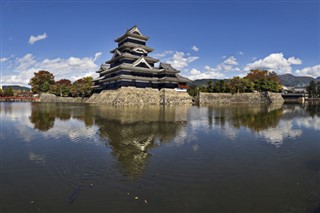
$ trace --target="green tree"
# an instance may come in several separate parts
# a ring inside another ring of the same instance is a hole
[[[318,91],[318,87],[317,83],[313,80],[311,81],[310,82],[308,87],[307,85],[307,90],[310,97],[313,98],[317,97],[318,96],[320,91]]]
[[[5,89],[4,89],[2,93],[4,95],[2,96],[9,97],[14,96],[14,93],[12,88],[7,88]]]
[[[54,85],[52,85],[50,89],[50,93],[52,93],[58,96],[65,97],[69,96],[71,89],[72,85],[70,80],[66,79],[62,79],[60,80],[55,82]]]
[[[76,97],[77,96],[83,97],[87,97],[91,95],[92,94],[93,78],[91,77],[86,77],[79,79],[73,83],[71,90],[71,92],[72,96]]]
[[[247,79],[254,83],[254,89],[258,91],[264,91],[279,92],[282,88],[279,78],[275,72],[264,70],[254,69],[256,70],[251,70],[250,73],[243,79]]]
[[[253,92],[254,90],[254,84],[249,79],[241,78],[237,76],[232,79],[228,81],[227,86],[229,90],[232,94],[236,93]]]
[[[216,81],[214,85],[213,91],[219,93],[229,92],[226,85],[225,80],[218,80],[220,81]]]
[[[39,70],[41,71],[34,73],[35,76],[30,80],[29,85],[31,85],[32,89],[32,91],[35,95],[35,93],[48,92],[50,88],[50,86],[54,84],[54,75],[48,71],[43,70]]]
[[[208,92],[207,89],[208,88],[204,85],[201,85],[199,88],[199,92]]]
[[[211,93],[214,92],[214,85],[212,80],[210,80],[207,84],[207,92]]]
[[[188,94],[193,97],[196,97],[194,96],[198,95],[199,91],[199,88],[197,86],[193,85],[191,85],[187,90]]]

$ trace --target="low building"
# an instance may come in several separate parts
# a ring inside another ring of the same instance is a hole
[[[103,90],[113,90],[122,87],[153,88],[159,89],[166,88],[171,88],[185,91],[187,88],[187,84],[190,80],[179,75],[180,71],[175,69],[170,64],[164,63],[160,63],[157,67],[154,65],[160,61],[147,55],[154,50],[146,45],[146,43],[149,38],[141,33],[137,26],[133,26],[124,34],[115,40],[118,44],[117,48],[114,49],[110,52],[113,53],[112,58],[101,65],[100,69],[95,72],[99,73],[99,77],[95,79],[93,88],[94,92],[99,92]]]
[[[306,94],[307,92],[307,91],[306,87],[302,87],[286,86],[288,87],[283,86],[282,93],[289,93],[302,94]]]

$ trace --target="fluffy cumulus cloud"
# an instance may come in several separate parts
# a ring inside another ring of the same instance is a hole
[[[233,56],[230,57],[223,62],[223,64],[228,65],[238,65],[237,59]]]
[[[157,58],[163,58],[169,55],[171,55],[175,52],[171,50],[164,50],[166,51],[156,53],[153,55]]]
[[[312,67],[307,67],[300,70],[296,70],[296,74],[300,76],[310,76],[316,78],[320,76],[320,64],[316,65]]]
[[[200,50],[197,46],[193,45],[192,50],[195,50],[193,51],[198,52]]]
[[[221,63],[214,67],[206,66],[204,67],[204,71],[202,71],[202,72],[196,69],[192,69],[190,72],[190,74],[188,77],[193,80],[197,79],[212,78],[216,78],[221,79],[226,78],[224,72],[233,71],[240,71],[240,69],[236,66],[239,65],[239,64],[234,56],[230,56],[232,57],[227,58]]]
[[[187,77],[192,80],[201,79],[206,79],[210,78],[221,79],[225,78],[225,75],[222,73],[214,71],[205,71],[201,72],[201,71],[194,68],[192,70],[191,68],[190,75]],[[209,68],[209,69],[211,68],[207,66],[204,68]]]
[[[290,73],[292,72],[292,65],[298,65],[302,64],[302,61],[298,58],[293,57],[285,58],[283,54],[284,53],[273,53],[262,59],[255,61],[252,63],[247,64],[247,65],[244,70],[249,71],[253,69],[258,69],[271,70],[277,72],[277,74],[281,74]]]
[[[3,62],[8,61],[8,58],[0,58],[0,63]]]
[[[42,40],[46,39],[48,37],[46,33],[41,34],[36,36],[31,35],[29,39],[28,43],[32,45],[36,42]]]
[[[187,67],[192,62],[198,59],[200,57],[195,56],[191,56],[190,54],[182,52],[178,52],[178,51],[171,55],[173,56],[164,62],[171,64],[174,68],[179,70],[184,68]]]
[[[65,78],[69,79],[73,81],[86,76],[92,76],[97,77],[95,72],[99,66],[94,62],[101,56],[102,52],[97,52],[94,57],[85,57],[81,58],[75,57],[70,57],[66,59],[62,58],[49,59],[45,59],[40,61],[36,59],[33,55],[29,53],[21,58],[16,58],[14,62],[14,68],[11,74],[5,75],[4,73],[2,76],[2,84],[14,84],[27,85],[30,79],[34,76],[34,72],[38,72],[40,70],[45,70],[49,71],[54,74],[56,80]]]

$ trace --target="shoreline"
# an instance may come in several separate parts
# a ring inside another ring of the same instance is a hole
[[[116,90],[107,90],[100,93],[95,93],[89,97],[85,98],[77,97],[78,98],[68,97],[61,97],[46,93],[41,94],[40,98],[40,102],[49,102],[72,103],[81,103],[115,105],[119,106],[161,105],[219,105],[247,104],[266,104],[277,103],[281,104],[285,102],[280,93],[263,92],[257,93],[238,93],[234,94],[228,93],[200,93],[195,97],[190,96],[187,92],[176,91],[173,89],[164,89],[160,90],[148,88],[143,88],[123,87]]]

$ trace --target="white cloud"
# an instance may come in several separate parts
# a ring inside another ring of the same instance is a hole
[[[192,75],[198,75],[202,73],[198,70],[194,68],[190,71],[191,76]]]
[[[195,50],[193,51],[198,52],[200,49],[194,45],[193,44],[192,50]]]
[[[310,76],[316,78],[320,76],[320,64],[316,65],[312,67],[307,67],[300,70],[296,70],[296,74],[300,76]]]
[[[36,64],[36,60],[35,60],[33,55],[29,53],[27,54],[21,58],[17,58],[16,60],[18,67],[17,65],[16,70],[20,71],[24,71],[33,65]]]
[[[0,63],[3,62],[8,61],[8,58],[0,58]]]
[[[291,73],[292,69],[291,65],[297,65],[302,64],[302,61],[298,58],[290,57],[286,59],[283,54],[284,53],[273,53],[262,59],[256,61],[252,63],[247,64],[247,65],[244,70],[249,71],[253,69],[258,69],[271,70],[277,72],[277,74],[280,74]]]
[[[237,53],[240,55],[244,55],[244,52],[240,51]]]
[[[36,42],[42,40],[46,39],[48,37],[46,33],[41,34],[36,36],[31,35],[29,39],[28,43],[32,45]]]
[[[95,55],[95,56],[93,60],[94,62],[98,59],[99,59],[102,54],[102,52],[97,52]]]
[[[170,55],[174,53],[174,51],[170,50],[165,50],[165,51],[158,53],[157,52],[154,56],[157,58],[163,58],[167,56],[168,55]]]
[[[187,54],[183,52],[178,52],[178,51],[173,54],[173,55],[170,59],[166,60],[166,63],[168,63],[172,65],[175,69],[182,69],[186,67],[192,62],[198,59],[200,57],[188,55]]]
[[[206,71],[202,72],[196,69],[192,69],[190,72],[190,76],[187,77],[191,79],[193,80],[198,79],[212,78],[216,78],[221,79],[226,78],[225,74],[222,72],[235,71],[239,71],[241,70],[237,67],[235,67],[239,64],[234,56],[231,56],[215,67],[211,67],[207,65],[204,68],[204,70]]]
[[[225,76],[224,74],[217,71],[209,71],[207,69],[211,70],[210,69],[209,65],[204,68],[208,71],[205,72],[201,72],[201,71],[194,68],[190,71],[190,74],[192,74],[187,77],[192,80],[199,79],[207,79],[212,78],[217,79],[221,79],[225,78]]]
[[[205,66],[205,69],[208,71],[220,72],[223,71],[239,71],[241,70],[237,67],[235,66],[239,64],[234,56],[232,56],[228,58],[221,63],[217,65],[218,66],[211,68],[213,67]]]
[[[6,75],[3,74],[2,79],[2,84],[14,84],[27,85],[30,79],[34,76],[34,72],[38,72],[40,70],[46,70],[50,72],[55,76],[55,80],[66,78],[74,81],[80,78],[87,76],[91,76],[96,77],[97,74],[95,72],[99,66],[94,62],[101,56],[101,52],[97,52],[94,57],[85,57],[81,58],[75,57],[70,57],[66,59],[62,58],[49,59],[45,59],[41,61],[36,60],[34,56],[29,53],[21,58],[16,58],[12,74]]]
[[[237,59],[233,56],[230,57],[223,62],[224,64],[233,65],[238,65]]]

